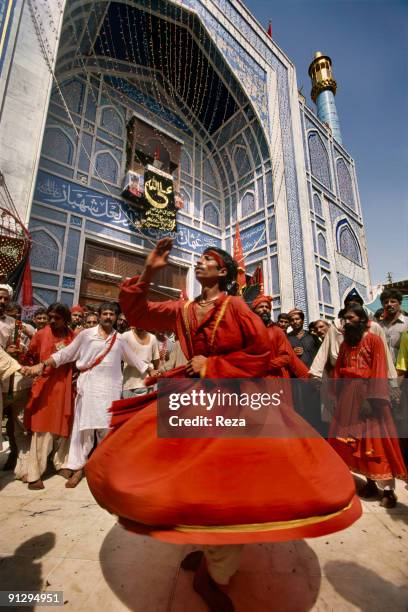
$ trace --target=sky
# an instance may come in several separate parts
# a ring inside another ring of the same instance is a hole
[[[393,281],[408,279],[408,47],[408,0],[244,0],[245,4],[259,22],[267,29],[269,18],[272,22],[273,40],[296,66],[298,86],[307,98],[309,106],[314,107],[310,97],[311,85],[307,69],[317,49],[332,58],[334,77],[338,83],[336,102],[344,146],[355,161],[366,232],[371,280],[373,285],[387,282],[387,273],[391,273]]]

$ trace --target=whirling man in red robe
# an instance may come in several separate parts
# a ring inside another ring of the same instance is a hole
[[[277,437],[215,437],[173,438],[159,438],[157,434],[157,392],[113,404],[112,432],[94,452],[86,467],[86,473],[91,491],[100,505],[119,516],[120,523],[127,529],[172,543],[204,545],[204,554],[188,555],[181,565],[186,569],[195,569],[193,586],[211,609],[230,611],[235,607],[223,589],[238,567],[242,544],[297,539],[324,535],[347,527],[360,517],[361,509],[352,477],[344,463],[324,440],[292,409],[284,413]],[[149,330],[175,330],[188,363],[165,375],[225,379],[258,379],[267,375],[270,361],[269,345],[264,325],[240,297],[228,296],[226,290],[235,279],[237,266],[229,254],[218,248],[207,248],[196,263],[195,274],[201,286],[201,294],[192,301],[151,302],[146,299],[150,283],[166,265],[172,246],[171,239],[162,239],[148,256],[142,275],[125,281],[120,291],[120,304],[130,324]]]
[[[361,304],[348,305],[344,313],[344,340],[341,345],[334,373],[334,379],[342,379],[336,386],[336,409],[330,429],[330,442],[352,471],[359,473],[367,477],[367,483],[360,495],[364,497],[380,497],[378,485],[382,488],[381,505],[388,508],[395,507],[397,500],[395,493],[395,478],[407,479],[407,470],[401,454],[396,429],[392,418],[389,393],[386,353],[382,339],[373,333],[369,333],[368,317]]]

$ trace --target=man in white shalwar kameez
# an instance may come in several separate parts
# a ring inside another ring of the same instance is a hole
[[[109,432],[111,414],[108,411],[113,401],[121,399],[123,379],[121,364],[122,360],[136,368],[143,374],[147,376],[148,364],[139,359],[119,333],[113,329],[118,313],[117,303],[103,303],[99,308],[99,326],[81,331],[71,344],[55,353],[44,363],[44,367],[51,366],[56,367],[75,361],[80,374],[77,383],[77,394],[75,405],[74,420],[67,464],[67,468],[74,472],[65,485],[69,488],[75,487],[82,478],[84,466],[96,440],[98,444]]]

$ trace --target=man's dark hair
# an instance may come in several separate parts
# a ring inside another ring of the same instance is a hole
[[[376,320],[380,320],[380,318],[384,313],[384,309],[382,308],[380,308],[374,313],[374,317]]]
[[[385,289],[380,295],[380,300],[382,304],[388,299],[396,299],[401,305],[402,301],[402,294],[396,289]]]
[[[369,320],[368,315],[364,308],[361,305],[357,304],[351,304],[345,308],[344,311],[344,315],[342,316],[345,316],[347,312],[351,312],[357,315],[365,326],[367,329]]]
[[[22,310],[22,308],[20,304],[16,302],[12,301],[14,302],[9,302],[6,306],[5,311],[6,309],[6,313],[9,311],[13,310],[17,310],[20,316],[21,316]]]
[[[47,314],[47,309],[43,307],[41,307],[37,309],[34,314],[33,317],[34,319],[37,315],[46,314]]]
[[[59,315],[63,318],[64,322],[67,326],[71,323],[71,314],[70,309],[66,304],[59,302],[55,302],[49,306],[46,312],[48,316],[51,312],[54,312]]]
[[[308,324],[308,328],[309,332],[313,331],[315,327],[315,324],[318,322],[316,321],[312,321]]]
[[[287,320],[288,322],[289,320],[289,315],[286,313],[283,312],[279,314],[277,320],[279,321],[283,319]]]
[[[112,302],[105,302],[99,305],[97,312],[100,316],[102,312],[106,310],[110,310],[114,312],[118,317],[120,310],[118,303],[116,302],[110,301]]]
[[[219,285],[220,289],[226,292],[229,288],[236,280],[238,269],[238,265],[236,261],[232,258],[230,254],[223,250],[217,247],[207,247],[203,252],[203,254],[208,252],[213,251],[222,257],[228,274],[224,277],[220,278]]]

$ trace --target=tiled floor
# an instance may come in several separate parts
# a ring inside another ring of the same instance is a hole
[[[10,473],[0,471],[0,590],[63,590],[65,610],[118,612],[124,610],[139,612],[209,612],[192,588],[192,574],[180,571],[179,564],[189,547],[178,547],[128,533],[116,525],[116,519],[105,512],[95,503],[84,480],[75,490],[65,489],[63,479],[57,476],[49,477],[44,491],[29,491],[25,485],[10,478]],[[305,541],[245,546],[239,573],[232,580],[230,592],[237,612],[303,612],[307,610],[326,611],[407,612],[408,606],[408,492],[400,482],[397,491],[400,500],[396,509],[387,511],[374,502],[364,502],[364,516],[348,530],[330,536]],[[0,457],[0,466],[5,460],[4,452]]]

